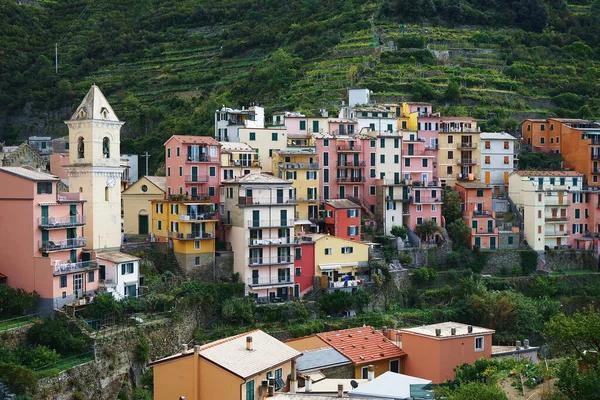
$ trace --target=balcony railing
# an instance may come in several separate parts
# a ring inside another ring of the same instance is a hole
[[[219,158],[217,157],[212,157],[204,155],[188,155],[187,158],[187,162],[219,162]]]
[[[67,262],[63,262],[57,260],[58,261],[54,261],[54,275],[59,275],[77,272],[81,272],[99,268],[96,261]]]
[[[294,283],[293,277],[288,276],[277,277],[267,278],[252,278],[248,279],[248,285],[251,287],[260,286],[283,285],[288,286]]]
[[[366,163],[365,161],[361,161],[357,163],[356,163],[352,161],[345,161],[347,162],[338,161],[337,164],[338,167],[350,167],[357,168],[366,167]]]
[[[337,183],[364,183],[365,181],[365,177],[337,177]]]
[[[256,160],[229,160],[229,166],[246,167],[259,167],[260,165],[260,161]]]
[[[294,262],[294,258],[291,254],[286,256],[268,257],[253,257],[249,258],[249,265],[269,265],[286,264],[290,264]]]
[[[281,246],[292,245],[296,243],[296,238],[292,237],[280,237],[278,238],[263,238],[259,239],[253,238],[249,239],[249,246]]]
[[[592,168],[592,174],[600,174],[600,168],[596,167],[594,168]]]
[[[545,236],[551,236],[549,237],[556,236],[566,236],[570,235],[570,231],[566,230],[560,231],[555,231],[547,230],[549,231],[544,231]]]
[[[553,222],[557,222],[564,221],[564,222],[568,221],[568,216],[564,215],[565,216],[556,215],[552,215],[550,216],[546,216],[545,219],[547,221]]]
[[[86,243],[86,238],[81,237],[79,238],[65,239],[61,240],[47,241],[39,241],[39,247],[40,251],[45,252],[49,252],[66,250],[85,247]]]
[[[562,206],[567,207],[568,205],[567,197],[566,195],[562,197],[562,199],[558,196],[546,196],[544,200],[544,204],[547,206]]]
[[[441,203],[442,201],[441,197],[421,196],[410,196],[410,198],[414,198],[414,203]]]
[[[463,150],[467,150],[476,149],[477,147],[477,143],[471,142],[460,142],[457,144],[457,148]]]
[[[214,211],[210,212],[206,212],[202,213],[202,212],[187,214],[180,214],[179,216],[179,220],[182,221],[193,221],[212,220],[216,220],[218,216],[217,217],[217,212]]]
[[[308,170],[316,170],[320,169],[319,167],[319,163],[295,163],[281,162],[278,164],[281,169],[287,170],[291,169]]]
[[[338,143],[337,148],[338,152],[360,152],[361,150],[361,145],[359,144],[352,144],[352,145],[347,143],[343,144]]]
[[[75,192],[75,193],[62,192],[57,194],[57,202],[62,203],[76,202],[80,202],[84,200],[81,197],[81,193],[79,193]]]
[[[591,140],[590,144],[593,145],[600,145],[600,138],[596,137],[598,136],[593,136],[591,139]]]
[[[185,182],[188,183],[204,183],[208,182],[208,175],[186,175],[185,178]]]
[[[272,220],[248,220],[248,226],[251,228],[268,228],[289,227],[294,226],[294,219],[274,219]]]
[[[457,161],[457,165],[476,165],[477,163],[477,159],[458,159]]]
[[[167,236],[174,238],[174,239],[185,240],[199,240],[214,239],[215,237],[214,233],[210,232],[204,232],[182,233],[169,231]]]
[[[471,181],[475,180],[475,174],[471,173],[460,173],[456,174],[456,180],[462,180]]]
[[[592,153],[591,155],[591,159],[596,160],[600,160],[600,153]]]
[[[292,204],[297,201],[293,198],[288,198],[290,197],[284,198],[280,197],[276,198],[261,197],[257,198],[240,196],[238,198],[238,205],[263,205],[286,204]]]
[[[73,226],[78,226],[83,225],[87,222],[85,216],[81,215],[72,215],[74,216],[52,217],[39,217],[39,226],[46,228],[57,228]]]

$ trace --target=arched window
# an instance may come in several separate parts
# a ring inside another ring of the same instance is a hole
[[[104,137],[103,142],[103,148],[102,146],[103,153],[103,157],[106,158],[110,158],[110,152],[109,139],[106,137]]]
[[[84,152],[85,152],[83,136],[78,138],[77,148],[78,156],[77,158],[82,159],[84,158]]]

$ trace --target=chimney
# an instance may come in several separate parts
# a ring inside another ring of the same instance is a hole
[[[451,335],[456,335],[456,328],[451,328]]]
[[[246,339],[246,349],[249,351],[253,351],[253,340],[251,336],[248,336]]]
[[[342,384],[338,384],[337,387],[337,396],[338,398],[342,398],[343,397],[344,389],[344,385]]]
[[[372,381],[374,378],[374,367],[373,365],[369,365],[368,368],[368,381]]]
[[[199,354],[201,347],[200,345],[195,345],[194,348],[194,352],[197,354]]]
[[[467,327],[468,333],[473,333],[473,326],[470,325]]]
[[[181,354],[185,354],[186,353],[188,349],[188,345],[187,344],[183,344],[180,346],[180,350]]]
[[[435,332],[436,336],[441,336],[441,329],[437,328],[436,330],[435,328]]]
[[[526,339],[524,341],[524,348],[527,349],[529,348],[529,341],[530,340]]]
[[[297,362],[295,358],[291,363],[290,389],[290,393],[296,393],[297,391],[298,386],[297,375],[296,364]]]
[[[312,390],[312,384],[311,380],[310,375],[305,375],[305,392],[311,392]]]
[[[267,397],[268,391],[268,380],[264,379],[266,380],[262,380],[261,385],[259,389],[259,399],[261,399],[261,400]]]
[[[521,341],[516,341],[516,349],[519,350],[521,349]]]

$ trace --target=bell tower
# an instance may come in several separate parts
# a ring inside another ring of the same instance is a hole
[[[84,230],[88,249],[98,251],[119,249],[121,244],[121,178],[123,169],[120,165],[120,130],[124,122],[119,121],[112,108],[98,87],[94,83],[70,120],[64,122],[69,128],[69,157],[70,163],[68,167],[70,192],[80,192],[82,197],[86,201],[84,208],[86,223]]]

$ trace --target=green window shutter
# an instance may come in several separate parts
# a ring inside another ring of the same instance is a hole
[[[278,139],[278,134],[276,132],[272,132],[272,141],[277,141]]]
[[[324,182],[329,182],[329,169],[324,169],[323,172],[323,178]]]
[[[300,121],[299,125],[299,129],[302,130],[306,130],[306,121]]]
[[[37,184],[37,194],[42,194],[43,190],[44,189],[42,189],[44,184],[45,183],[39,182]]]
[[[249,140],[254,141],[256,140],[256,133],[254,132],[250,132],[249,135]]]
[[[211,187],[213,186],[209,187],[209,196],[211,197],[215,196],[215,187]]]

